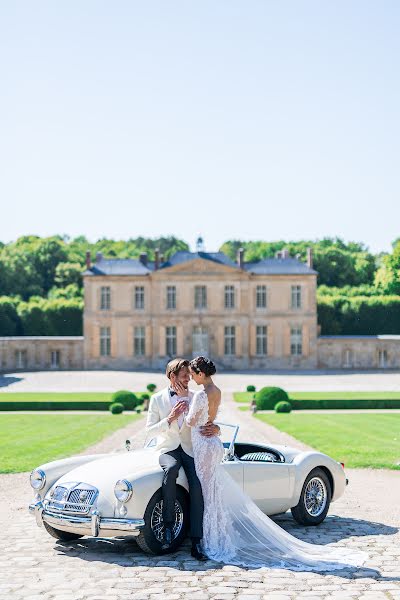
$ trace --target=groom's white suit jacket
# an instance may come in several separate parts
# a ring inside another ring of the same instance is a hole
[[[193,450],[191,436],[191,429],[184,420],[180,429],[176,419],[169,425],[167,419],[172,409],[172,405],[168,387],[151,396],[149,407],[146,428],[147,433],[157,437],[156,450],[161,454],[176,449],[180,444],[185,453],[193,457]],[[189,405],[192,400],[194,394],[189,390],[188,395]]]

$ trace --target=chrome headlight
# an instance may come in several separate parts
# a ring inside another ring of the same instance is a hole
[[[115,485],[114,494],[118,501],[125,503],[131,498],[133,491],[132,484],[128,481],[123,479],[118,481]]]
[[[30,477],[30,484],[32,488],[36,490],[40,490],[45,486],[46,480],[46,476],[44,472],[40,469],[35,469],[31,472]]]

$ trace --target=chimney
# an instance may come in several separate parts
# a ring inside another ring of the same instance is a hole
[[[237,254],[237,262],[240,269],[243,269],[244,267],[244,248],[239,248]]]
[[[156,248],[155,251],[155,270],[158,270],[160,265],[160,253],[159,248]]]
[[[147,267],[148,263],[148,257],[147,252],[142,252],[141,254],[140,252],[139,260],[143,265],[143,266]]]
[[[101,252],[97,252],[96,255],[96,263],[101,262],[103,259],[103,254]]]
[[[164,262],[164,254],[160,254],[160,264],[163,264]]]
[[[281,259],[282,257],[282,251],[277,251],[275,254],[275,258],[277,259]]]
[[[85,260],[86,264],[86,268],[89,269],[91,268],[91,253],[89,249],[87,252],[86,250],[86,258]]]
[[[288,259],[290,258],[290,254],[288,249],[286,248],[285,247],[282,251],[282,258],[284,259]]]
[[[312,269],[313,267],[313,251],[311,247],[308,247],[307,250],[307,266]]]

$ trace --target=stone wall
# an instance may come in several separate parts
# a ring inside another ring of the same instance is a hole
[[[79,336],[21,336],[19,337],[0,337],[0,371],[5,372],[40,370],[67,370],[82,369],[84,364],[83,357],[83,337]]]
[[[392,335],[361,336],[320,336],[317,341],[318,363],[318,368],[323,369],[400,369],[400,336]]]

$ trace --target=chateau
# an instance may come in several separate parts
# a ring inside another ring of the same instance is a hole
[[[93,263],[89,252],[86,257],[86,269],[83,274],[84,288],[84,337],[0,337],[0,371],[47,369],[163,369],[170,358],[178,355],[190,358],[199,354],[211,357],[220,369],[234,370],[363,369],[400,368],[400,336],[392,335],[372,336],[318,336],[316,295],[317,273],[313,268],[311,248],[308,250],[306,263],[290,256],[286,250],[277,253],[276,257],[248,263],[243,250],[239,250],[236,262],[220,252],[210,253],[199,247],[196,252],[178,252],[167,260],[157,251],[153,262],[144,253],[137,259],[107,259],[98,252]]]

